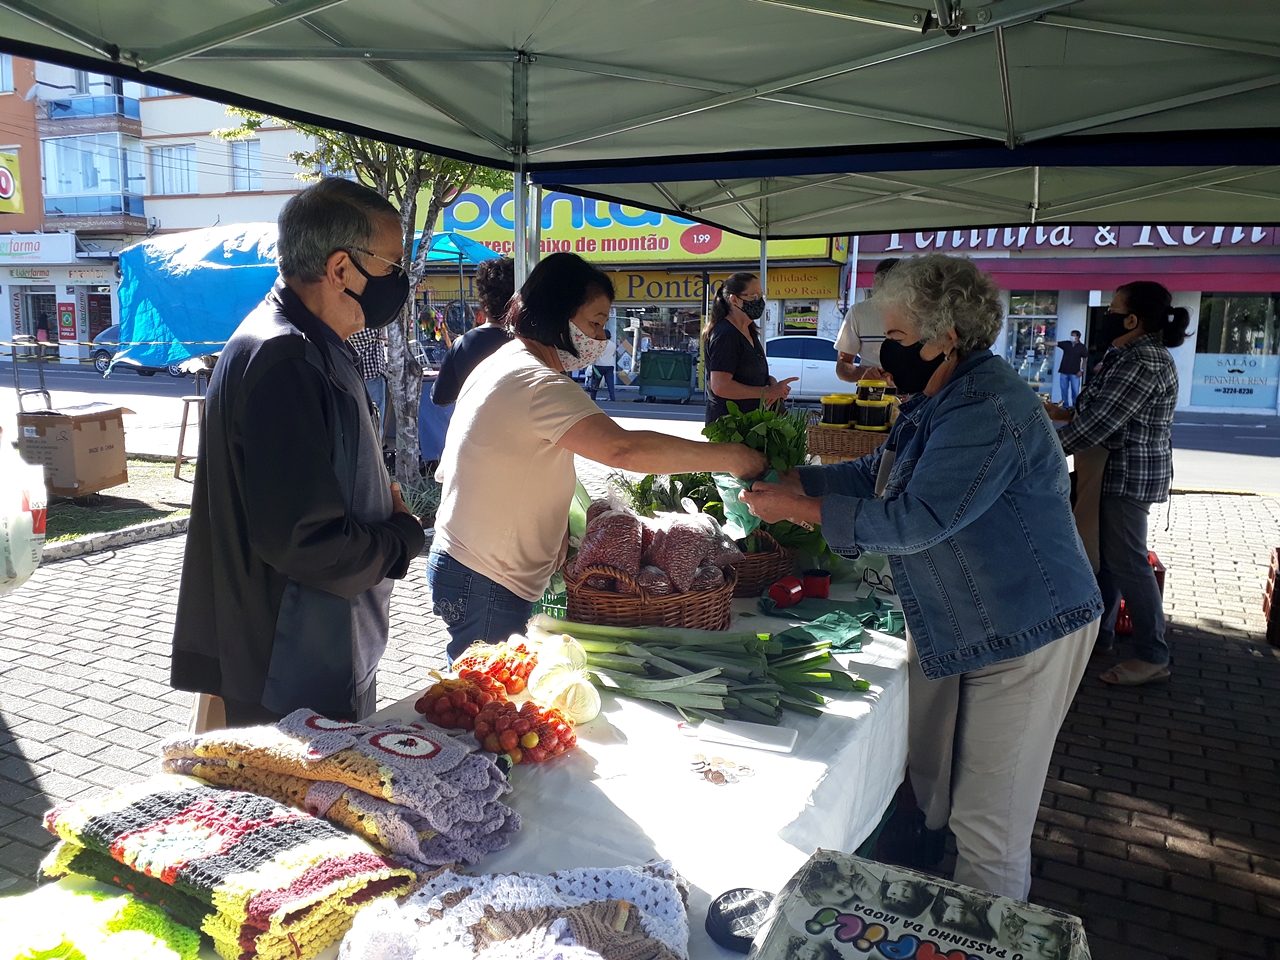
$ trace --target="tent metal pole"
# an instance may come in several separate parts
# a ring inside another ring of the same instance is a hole
[[[542,216],[542,185],[535,185],[530,188],[531,194],[530,210],[529,214],[531,239],[528,245],[529,270],[530,274],[540,260],[541,246]]]
[[[767,249],[768,227],[767,198],[760,201],[760,225],[759,276],[762,297],[766,302],[765,326],[762,331],[761,344],[767,356],[768,325],[767,312],[768,258]],[[769,184],[766,179],[765,186],[767,191]]]
[[[1016,137],[1013,113],[1013,109],[1004,31],[1004,27],[996,27],[995,34],[998,63],[1006,129],[1005,146],[1012,151],[1017,143]]]
[[[27,0],[3,0],[0,4],[0,8],[5,8],[53,32],[112,60],[118,60],[120,52],[117,45],[43,9],[45,5]]]
[[[317,13],[345,2],[345,0],[290,0],[279,5],[232,21],[170,45],[138,53],[139,69],[152,70],[223,45]]]
[[[511,148],[513,160],[513,214],[514,240],[513,253],[515,286],[517,290],[522,286],[529,273],[529,265],[527,248],[528,234],[526,166],[528,158],[528,75],[530,60],[528,54],[522,52],[519,58],[513,65],[513,104]]]

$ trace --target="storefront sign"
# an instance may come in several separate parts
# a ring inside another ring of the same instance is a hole
[[[656,271],[609,271],[614,283],[616,304],[656,303],[701,305],[703,301],[703,285],[701,274],[674,274]],[[840,267],[786,267],[769,269],[767,293],[770,299],[804,298],[833,299],[839,297],[838,286]],[[419,290],[429,292],[433,301],[458,299],[460,290],[458,276],[449,274],[430,274],[423,278]],[[721,272],[710,274],[713,296],[730,274]],[[474,299],[473,276],[467,275],[462,282],[467,298]]]
[[[654,263],[700,261],[759,261],[759,241],[742,237],[691,220],[555,192],[544,195],[541,210],[541,253],[573,252],[596,263]],[[513,251],[513,197],[510,191],[500,194],[486,190],[465,191],[442,213],[436,230],[456,231],[508,257]],[[803,259],[846,261],[847,242],[818,239],[769,241],[768,257],[788,260]]]
[[[72,281],[101,280],[108,280],[113,279],[114,271],[106,268],[72,268],[67,271],[68,279]]]
[[[22,263],[42,263],[63,264],[75,262],[75,238],[73,234],[63,233],[40,233],[38,234],[18,234],[0,235],[0,265]]]
[[[76,333],[75,308],[74,303],[60,301],[57,305],[58,319],[58,337],[60,341],[73,341],[77,339]]]
[[[23,207],[18,154],[10,152],[0,152],[0,213],[21,213],[25,211]]]
[[[1280,356],[1253,354],[1238,355],[1216,354],[1197,354],[1194,361],[1191,400],[1192,406],[1245,407],[1275,409],[1280,381]]]
[[[12,268],[7,272],[11,278],[26,279],[48,279],[51,275],[51,271],[46,268]]]
[[[1120,250],[1207,249],[1236,249],[1280,246],[1280,230],[1274,227],[1232,226],[1063,226],[1039,225],[1032,226],[897,233],[868,236],[859,238],[859,253],[909,254],[942,251],[993,251],[997,250],[1103,252]]]

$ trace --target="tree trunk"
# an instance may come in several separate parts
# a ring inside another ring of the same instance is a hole
[[[411,268],[418,191],[421,184],[421,176],[410,173],[406,180],[401,216],[404,239],[402,264],[410,278],[410,295],[398,318],[387,327],[388,366],[387,373],[387,391],[391,398],[396,427],[396,479],[405,491],[420,486],[422,478],[420,467],[421,453],[418,422],[423,380],[421,365],[410,351],[410,343],[416,333],[415,299],[417,280]]]

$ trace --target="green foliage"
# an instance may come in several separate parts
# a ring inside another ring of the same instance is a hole
[[[628,501],[633,510],[643,516],[652,517],[658,512],[685,512],[690,503],[696,512],[701,511],[710,503],[718,502],[719,495],[710,473],[692,473],[669,475],[647,475],[636,481],[621,473],[615,473],[610,476],[610,481]]]
[[[763,453],[771,467],[781,473],[804,463],[807,455],[807,411],[795,407],[781,413],[763,406],[747,413],[741,412],[737,404],[731,401],[726,404],[728,413],[704,427],[703,434],[712,441],[742,443]]]
[[[402,498],[406,506],[420,521],[424,527],[430,527],[434,525],[435,518],[440,505],[443,486],[430,477],[424,477],[416,484],[402,490]]]

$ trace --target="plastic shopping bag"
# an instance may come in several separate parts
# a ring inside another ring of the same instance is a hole
[[[26,582],[40,563],[44,543],[47,499],[43,467],[26,464],[9,445],[0,440],[0,595],[10,593]]]

